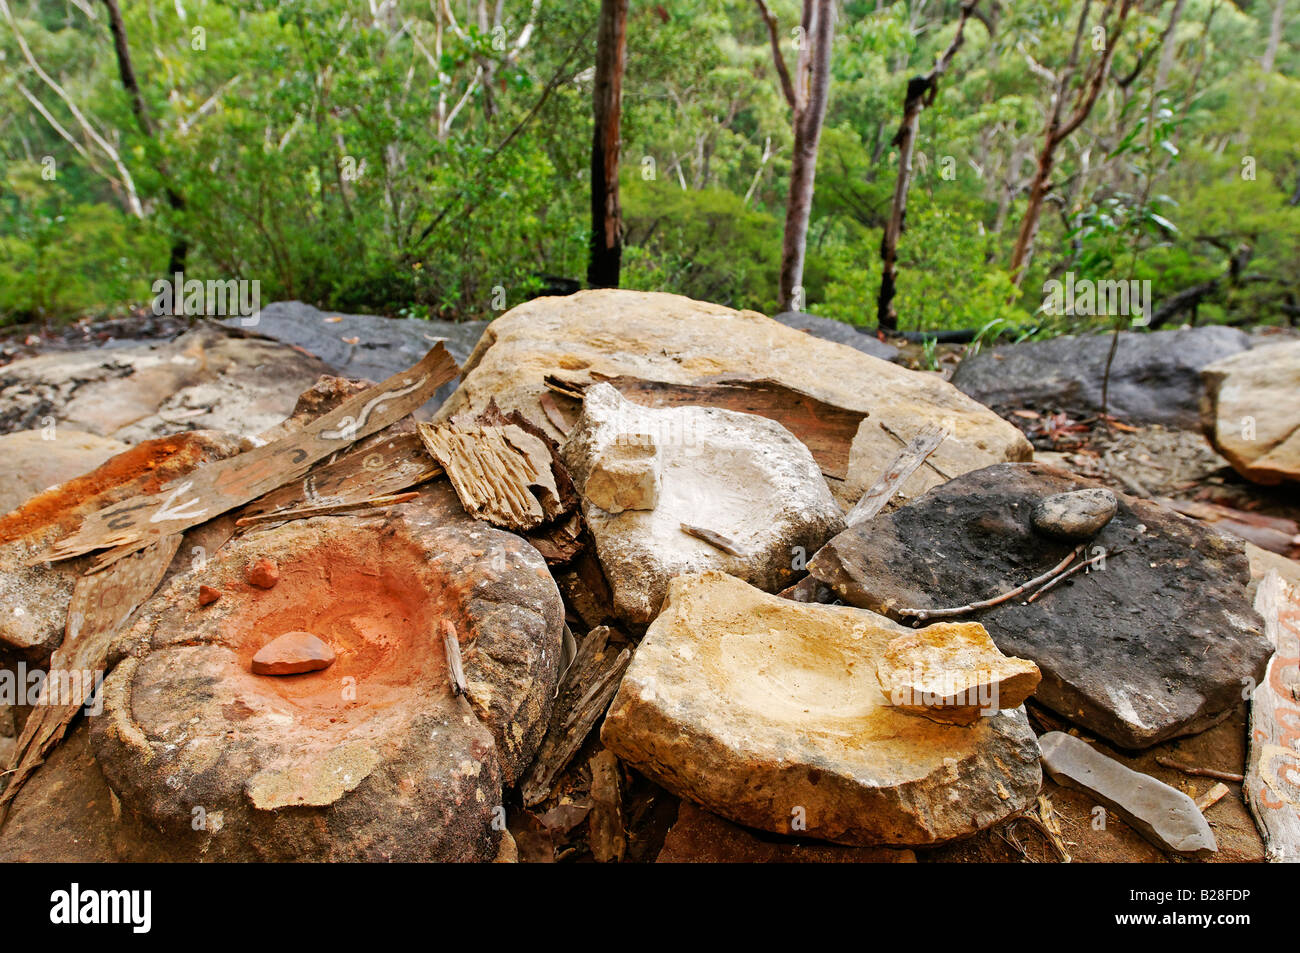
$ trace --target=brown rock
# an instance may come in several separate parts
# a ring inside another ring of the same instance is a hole
[[[273,560],[262,558],[253,563],[248,569],[245,580],[251,585],[264,589],[271,589],[276,585],[280,577],[279,568]]]
[[[982,715],[991,715],[1001,710],[1018,708],[1035,690],[1041,677],[1038,667],[1032,662],[1002,654],[979,623],[937,624],[892,640],[887,646],[876,673],[882,691],[894,706],[941,722],[971,724]]]
[[[50,428],[46,430],[21,431],[0,436],[0,512],[9,512],[36,494],[93,470],[107,459],[127,449],[128,445],[120,441],[66,428]]]
[[[216,602],[221,596],[221,591],[213,587],[206,585],[200,585],[198,592],[198,602],[200,606],[206,606]]]
[[[256,674],[275,676],[299,674],[326,669],[333,663],[336,657],[334,650],[317,636],[305,631],[290,631],[279,636],[268,643],[254,655],[251,664],[251,671]]]
[[[802,843],[794,839],[764,840],[747,830],[706,811],[689,801],[682,801],[675,822],[666,837],[656,863],[916,863],[916,856],[912,850],[880,847],[849,847],[819,843]]]

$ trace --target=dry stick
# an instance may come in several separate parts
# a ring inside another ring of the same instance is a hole
[[[1198,809],[1203,814],[1211,807],[1230,793],[1230,789],[1223,783],[1217,783],[1195,801]]]
[[[1221,781],[1240,783],[1244,781],[1244,776],[1240,774],[1190,766],[1182,764],[1164,755],[1158,755],[1155,759],[1158,764],[1179,771],[1188,775],[1211,778]]]
[[[266,522],[285,521],[323,515],[346,514],[357,509],[376,507],[385,507],[409,501],[419,496],[418,490],[381,496],[361,501],[316,505],[252,515],[235,520],[238,527]]]
[[[901,444],[906,448],[909,444],[900,434],[881,421],[876,422],[886,434]],[[924,465],[946,480],[952,480],[954,476],[945,472],[927,459],[923,460]]]
[[[888,466],[884,472],[862,496],[846,517],[845,524],[847,528],[871,519],[883,509],[906,481],[927,459],[950,433],[945,427],[929,427],[917,434]]]
[[[1117,555],[1123,550],[1115,550],[1108,553],[1104,552],[1073,566],[1050,581],[1028,598],[1027,603],[1032,603],[1041,596],[1077,572],[1105,559],[1109,556]]]
[[[1058,564],[1046,573],[1032,579],[1010,591],[990,599],[955,607],[938,609],[906,608],[891,609],[895,614],[913,617],[920,621],[935,618],[945,618],[963,615],[1000,604],[1014,598],[1026,591],[1034,588],[1051,579],[1061,572],[1079,555],[1084,547],[1080,546],[1074,549]]]
[[[458,637],[454,624],[449,620],[443,620],[443,639],[453,695],[462,696],[466,694],[467,684],[463,670]]]

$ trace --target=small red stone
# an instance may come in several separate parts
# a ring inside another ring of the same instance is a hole
[[[200,585],[198,595],[198,602],[200,606],[207,606],[217,601],[221,595],[221,591],[213,587],[206,585]]]
[[[268,558],[263,558],[252,564],[247,570],[246,579],[251,585],[266,589],[274,588],[280,577],[278,567],[274,561]]]
[[[261,648],[252,659],[251,669],[253,673],[264,675],[289,675],[321,670],[332,664],[336,657],[334,650],[317,636],[305,631],[290,631],[279,636]]]

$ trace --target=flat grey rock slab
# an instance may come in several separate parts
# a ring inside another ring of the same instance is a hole
[[[1086,546],[1089,557],[1106,552],[1105,569],[1077,573],[1030,603],[1025,595],[959,617],[983,624],[1002,653],[1035,661],[1043,675],[1034,699],[1123,748],[1136,749],[1211,727],[1239,705],[1245,685],[1260,683],[1272,648],[1248,596],[1249,562],[1240,541],[1152,503],[1117,494],[1117,513]],[[904,609],[937,609],[969,605],[1006,593],[1059,564],[1078,543],[1047,537],[1033,528],[1032,513],[1040,501],[1055,494],[1098,486],[1042,464],[999,464],[959,476],[908,505],[845,530],[821,549],[809,563],[809,571],[851,604],[906,620]]]
[[[804,331],[819,338],[848,346],[877,358],[893,362],[899,355],[899,349],[881,341],[873,335],[847,323],[802,312],[789,311],[775,315],[774,320],[796,330]]]
[[[1039,738],[1043,767],[1057,784],[1093,795],[1104,807],[1118,814],[1132,827],[1157,846],[1182,854],[1199,855],[1217,851],[1217,843],[1213,833],[1201,812],[1189,796],[1162,782],[1136,771],[1097,751],[1081,740],[1062,732],[1051,732]]]
[[[1083,416],[1099,413],[1105,365],[1111,342],[1109,333],[1084,336],[1068,336],[985,349],[961,363],[951,382],[966,394],[1004,415],[1014,409],[1048,409]],[[1251,339],[1242,331],[1220,325],[1171,331],[1121,333],[1112,369],[1108,405],[1109,413],[1135,423],[1153,423],[1194,430],[1199,425],[1199,404],[1202,391],[1201,370],[1216,361],[1248,349]]]
[[[319,358],[342,376],[379,382],[414,365],[440,340],[445,340],[449,352],[462,367],[489,323],[482,321],[460,323],[352,314],[321,310],[300,301],[272,302],[262,308],[256,324],[249,327],[243,318],[228,318],[222,323],[300,348]],[[439,404],[455,389],[457,382],[452,381],[439,390],[434,400]]]

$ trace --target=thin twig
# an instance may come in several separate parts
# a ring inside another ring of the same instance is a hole
[[[1052,579],[1066,568],[1083,551],[1083,545],[1074,549],[1058,564],[1048,571],[1007,592],[989,599],[956,607],[936,609],[910,608],[898,608],[890,610],[897,615],[913,617],[921,621],[936,618],[945,618],[963,615],[1000,604],[1009,600]]]
[[[1164,755],[1158,755],[1155,759],[1157,763],[1165,767],[1177,770],[1187,775],[1212,778],[1221,781],[1240,783],[1244,781],[1244,775],[1204,768],[1200,768],[1182,764]]]
[[[1105,559],[1109,556],[1118,555],[1122,550],[1117,550],[1101,553],[1081,563],[1075,565],[1047,583],[1028,598],[1027,603],[1032,603],[1038,598],[1077,572]]]

